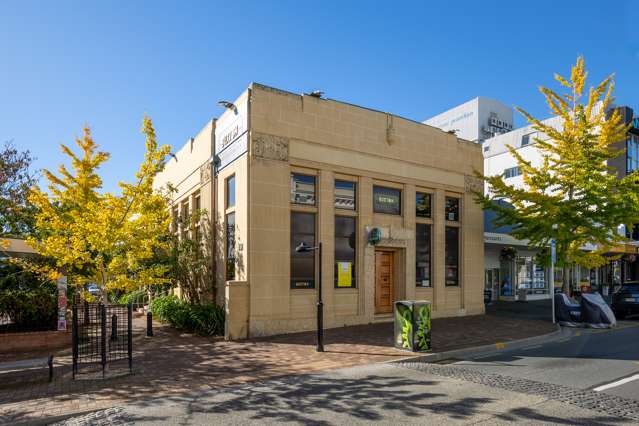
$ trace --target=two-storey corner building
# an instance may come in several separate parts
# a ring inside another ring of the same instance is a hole
[[[225,103],[227,110],[185,145],[158,179],[158,186],[171,182],[178,189],[172,206],[175,218],[198,207],[210,210],[214,228],[221,230],[215,249],[218,254],[216,291],[218,303],[226,305],[228,339],[315,329],[317,290],[322,285],[326,328],[392,320],[393,300],[424,299],[433,302],[433,317],[483,314],[483,212],[474,200],[472,190],[482,189],[481,182],[473,177],[474,170],[483,171],[482,147],[430,126],[387,113],[310,95],[299,95],[253,83],[234,103]],[[302,242],[312,246],[322,243],[322,264],[313,253],[299,253],[294,250]],[[322,282],[317,282],[321,267]]]

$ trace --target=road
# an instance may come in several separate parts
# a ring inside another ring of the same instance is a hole
[[[633,376],[639,374],[639,323],[612,331],[580,330],[578,336],[480,359],[458,361],[452,360],[438,364],[408,361],[391,364],[380,364],[330,371],[325,373],[276,379],[240,386],[200,392],[152,402],[141,402],[68,420],[67,424],[269,424],[278,423],[328,425],[355,424],[511,424],[639,424],[639,379]],[[629,378],[628,383],[617,384],[619,379]]]

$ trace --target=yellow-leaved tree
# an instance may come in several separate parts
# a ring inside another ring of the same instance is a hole
[[[71,160],[71,171],[63,165],[58,168],[59,176],[44,169],[43,174],[49,182],[47,193],[36,187],[32,189],[29,200],[37,209],[35,234],[26,240],[42,255],[53,259],[57,268],[67,274],[69,284],[79,288],[87,282],[95,282],[100,286],[102,302],[106,302],[107,290],[117,288],[128,291],[145,286],[167,283],[166,273],[168,268],[160,262],[153,261],[157,253],[168,249],[169,243],[168,233],[170,220],[166,195],[153,190],[153,182],[158,173],[163,170],[165,159],[171,149],[167,145],[159,146],[151,120],[145,116],[142,131],[146,138],[146,152],[133,184],[120,182],[120,194],[101,192],[102,182],[97,169],[110,158],[108,153],[99,151],[91,136],[89,128],[85,128],[82,137],[75,141],[81,152],[77,155],[67,146],[61,145],[62,150]]]

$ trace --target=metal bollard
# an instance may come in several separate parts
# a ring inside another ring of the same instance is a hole
[[[152,321],[152,313],[149,311],[147,314],[147,330],[146,335],[147,337],[151,337],[153,336]]]
[[[111,320],[111,340],[117,340],[117,318],[116,314],[113,314]]]

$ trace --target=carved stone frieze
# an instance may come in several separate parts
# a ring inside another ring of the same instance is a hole
[[[471,175],[465,175],[465,192],[482,192],[484,187],[484,182],[480,179],[475,176]]]
[[[205,184],[207,182],[211,179],[211,164],[208,163],[204,164],[200,167],[200,182],[201,184]]]
[[[255,157],[274,160],[284,161],[288,161],[289,155],[289,139],[284,137],[260,133],[254,133],[252,136],[252,155]]]

